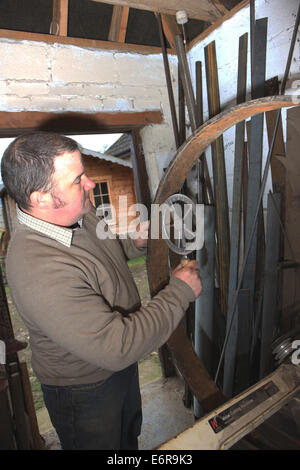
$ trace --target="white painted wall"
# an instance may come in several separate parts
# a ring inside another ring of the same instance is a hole
[[[248,90],[247,99],[251,99],[250,94],[250,8],[249,6],[236,13],[233,17],[226,21],[189,52],[188,59],[193,83],[195,87],[195,61],[201,61],[203,73],[203,98],[204,120],[208,120],[208,110],[206,84],[204,49],[210,42],[215,40],[220,91],[221,111],[236,104],[235,100],[237,88],[237,74],[239,37],[248,31],[248,75],[247,86]],[[266,60],[266,79],[276,76],[281,80],[284,73],[297,12],[300,0],[255,0],[255,15],[256,19],[268,17],[267,51]],[[224,140],[225,155],[228,189],[229,204],[231,207],[234,157],[234,128],[225,132],[223,136]],[[291,88],[291,82],[300,79],[300,32],[298,37],[290,70],[289,80],[286,93],[295,93],[296,90]],[[264,148],[264,157],[266,157],[268,150],[267,140],[265,131]],[[207,153],[208,162],[211,168],[210,149]],[[270,187],[270,180],[267,186]],[[285,111],[282,116],[285,117]]]
[[[161,110],[164,117],[163,124],[148,126],[143,132],[143,141],[152,193],[154,193],[160,178],[159,167],[160,157],[174,152],[172,134],[170,130],[170,115],[162,57],[160,54],[146,55],[89,49],[66,45],[41,43],[32,41],[15,41],[2,38],[0,42],[0,111],[44,111],[63,112],[74,111],[88,113],[107,111],[130,111]],[[177,60],[173,55],[170,59],[170,67],[173,81],[177,75]]]

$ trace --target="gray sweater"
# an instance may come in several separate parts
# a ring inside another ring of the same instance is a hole
[[[195,299],[192,289],[184,282],[176,278],[171,278],[170,283],[144,307],[141,307],[138,291],[128,267],[125,255],[130,259],[141,255],[141,251],[136,249],[131,239],[121,240],[99,240],[96,235],[96,227],[99,220],[92,211],[84,218],[82,227],[74,231],[72,245],[68,247],[24,225],[18,223],[9,245],[6,268],[8,282],[15,305],[29,330],[32,353],[32,367],[41,383],[52,385],[65,385],[89,383],[104,380],[114,372],[125,368],[165,343],[180,322],[190,302]]]

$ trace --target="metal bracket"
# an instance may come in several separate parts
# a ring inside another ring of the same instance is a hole
[[[195,218],[196,210],[196,205],[190,198],[183,194],[177,193],[178,194],[171,195],[165,202],[162,208],[162,230],[164,239],[170,249],[174,252],[183,256],[186,256],[192,252],[193,250],[186,249],[186,228],[185,219],[190,215]],[[170,217],[173,213],[173,218],[174,226],[178,225],[177,230],[178,239],[179,246],[175,245],[172,241],[170,237],[170,224],[167,223],[167,217],[169,213]],[[181,210],[185,205],[189,206],[188,212]],[[177,218],[178,224],[176,221]],[[167,206],[169,209],[168,211]]]

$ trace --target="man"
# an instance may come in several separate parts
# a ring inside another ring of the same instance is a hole
[[[196,262],[192,261],[184,268],[180,266],[173,271],[168,285],[145,307],[141,307],[139,296],[125,259],[136,257],[144,253],[144,238],[122,240],[97,238],[97,225],[99,220],[89,198],[89,192],[95,185],[86,175],[78,146],[72,139],[53,133],[37,132],[18,137],[9,145],[2,158],[2,178],[8,192],[16,201],[18,222],[10,242],[6,264],[8,281],[14,302],[29,331],[32,351],[32,366],[41,384],[47,409],[64,449],[137,449],[137,439],[140,432],[142,418],[137,366],[137,361],[165,343],[182,318],[188,306],[201,292],[202,287]]]

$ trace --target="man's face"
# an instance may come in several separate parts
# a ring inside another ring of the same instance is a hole
[[[55,158],[54,163],[55,170],[52,177],[54,186],[51,192],[52,200],[52,205],[53,223],[59,225],[68,226],[77,222],[80,218],[91,210],[92,206],[89,196],[89,190],[94,188],[95,184],[86,176],[82,161],[80,152],[78,150],[72,153],[67,152],[62,155]]]

